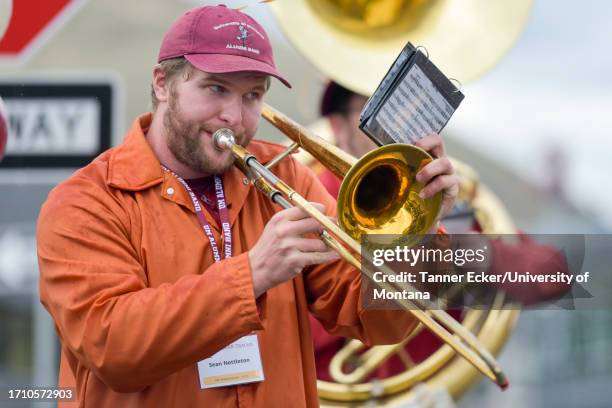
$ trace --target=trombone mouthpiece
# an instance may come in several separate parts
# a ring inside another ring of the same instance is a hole
[[[229,129],[225,128],[221,128],[213,133],[213,142],[215,147],[219,150],[223,150],[230,149],[233,144],[235,144],[235,138],[233,132]]]

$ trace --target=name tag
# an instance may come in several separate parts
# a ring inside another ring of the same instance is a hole
[[[235,385],[263,381],[264,377],[258,343],[257,335],[253,334],[243,337],[232,343],[209,358],[202,360],[197,363],[200,382],[200,387],[203,389]]]

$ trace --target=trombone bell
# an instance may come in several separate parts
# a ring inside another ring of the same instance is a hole
[[[415,236],[405,244],[417,244],[420,235],[426,234],[435,222],[442,203],[441,192],[426,200],[421,199],[418,194],[424,186],[416,180],[416,174],[426,165],[432,161],[432,157],[425,151],[413,145],[393,144],[380,147],[363,156],[347,173],[341,185],[337,202],[337,212],[338,224],[354,239],[359,241],[363,234],[392,234],[405,236]]]
[[[424,186],[416,181],[416,174],[433,159],[427,152],[413,145],[395,144],[380,147],[368,153],[358,160],[310,131],[265,103],[262,109],[262,116],[337,176],[343,180],[337,200],[337,214],[338,222],[344,231],[357,242],[365,234],[387,234],[410,235],[414,243],[418,242],[418,235],[425,235],[434,224],[442,203],[441,192],[426,200],[421,199],[418,194]]]

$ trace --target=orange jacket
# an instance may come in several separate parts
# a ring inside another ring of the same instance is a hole
[[[270,290],[256,301],[254,297],[247,252],[256,242],[268,220],[279,208],[243,181],[243,175],[235,168],[223,175],[234,243],[234,257],[214,264],[209,242],[198,223],[189,197],[177,180],[162,171],[141,130],[149,127],[151,114],[138,118],[121,145],[106,152],[52,191],[41,211],[38,223],[38,252],[40,268],[40,293],[42,302],[53,317],[62,347],[59,386],[76,386],[80,407],[235,407],[318,406],[316,379],[308,312],[312,312],[331,333],[358,338],[367,343],[396,343],[416,325],[410,314],[396,311],[362,311],[360,303],[360,274],[340,261],[307,269],[295,279]],[[204,390],[200,390],[196,362],[210,356],[224,346],[255,330],[258,336],[265,380],[260,383]],[[290,159],[279,164],[274,171],[311,201],[323,202],[332,216],[336,204],[309,170]],[[248,148],[264,163],[283,148],[274,144],[254,140]],[[221,240],[218,227],[208,213],[218,244]]]

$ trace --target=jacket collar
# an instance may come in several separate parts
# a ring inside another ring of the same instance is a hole
[[[152,120],[152,113],[147,113],[136,119],[127,133],[123,143],[117,147],[111,155],[109,160],[108,177],[108,184],[113,187],[124,190],[133,191],[140,191],[160,183],[163,181],[163,171],[158,160],[151,149],[146,140],[143,129],[148,129]]]

